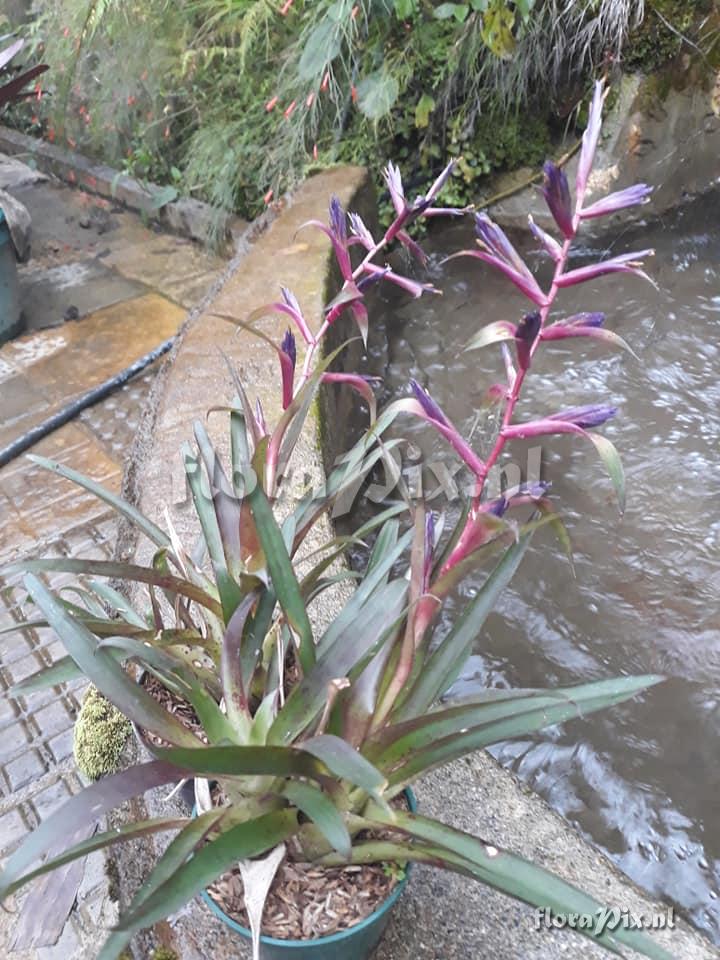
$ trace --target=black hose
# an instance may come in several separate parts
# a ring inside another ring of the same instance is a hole
[[[157,347],[137,360],[118,374],[80,395],[59,411],[40,423],[8,445],[0,449],[0,468],[5,466],[29,448],[46,436],[76,417],[82,411],[104,399],[170,350],[177,337],[173,336],[163,342]]]

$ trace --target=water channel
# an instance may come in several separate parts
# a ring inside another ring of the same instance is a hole
[[[573,265],[636,249],[655,247],[657,256],[648,264],[658,289],[634,277],[612,277],[561,292],[554,318],[584,310],[604,310],[608,326],[626,338],[641,360],[583,339],[544,345],[534,364],[517,417],[522,420],[585,403],[612,402],[621,410],[602,430],[620,449],[626,472],[627,510],[620,518],[609,482],[592,446],[572,437],[542,438],[542,472],[573,539],[575,578],[553,534],[541,530],[514,581],[488,621],[460,686],[553,686],[620,674],[663,673],[669,681],[629,704],[493,749],[497,759],[530,785],[650,893],[674,900],[698,926],[720,943],[720,566],[717,555],[720,538],[720,194],[713,192],[656,223],[616,228],[575,248]],[[411,302],[388,293],[374,326],[366,371],[384,378],[384,401],[407,395],[410,376],[420,381],[483,453],[483,419],[477,415],[486,388],[503,378],[498,348],[463,353],[469,337],[491,320],[518,320],[528,305],[492,268],[470,259],[441,264],[444,255],[474,244],[470,223],[441,229],[429,238],[430,277],[444,295]],[[404,417],[394,431],[418,447],[424,462],[443,460],[452,471],[453,454],[427,425]],[[445,625],[474,588],[471,582],[445,609]],[[545,280],[550,266],[530,245],[528,260]],[[529,446],[514,446],[513,459],[526,473]],[[429,505],[455,514],[459,507],[441,495]],[[426,490],[438,488],[437,470],[423,471]],[[358,520],[370,508],[363,502],[353,518]]]

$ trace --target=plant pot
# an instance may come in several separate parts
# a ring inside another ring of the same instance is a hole
[[[23,325],[20,304],[20,297],[16,258],[7,222],[4,213],[0,209],[0,345],[18,335],[22,330]]]
[[[355,925],[331,935],[310,940],[283,940],[261,935],[260,960],[359,960],[367,960],[379,942],[390,918],[390,912],[407,885],[411,864],[407,863],[403,879],[395,886],[388,898],[370,915]],[[247,940],[251,942],[251,931],[234,920],[213,900],[207,890],[202,890],[201,896],[211,910],[224,924]],[[417,808],[417,801],[412,791],[408,788],[405,793],[409,808],[414,813]]]

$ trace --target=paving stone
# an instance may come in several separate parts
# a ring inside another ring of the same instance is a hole
[[[49,746],[53,757],[56,762],[60,762],[73,754],[73,729],[71,726],[69,729],[56,736],[49,740]]]
[[[50,786],[34,796],[32,799],[32,804],[37,814],[40,821],[46,818],[64,802],[70,797],[71,791],[64,779],[60,779]]]
[[[17,791],[46,772],[47,766],[37,750],[31,750],[23,753],[18,757],[5,765],[5,772],[12,790]]]
[[[21,751],[25,749],[29,740],[24,724],[20,722],[16,722],[10,726],[4,728],[0,740],[0,764],[4,765]]]
[[[89,955],[82,948],[81,940],[72,923],[67,922],[56,945],[39,947],[37,953],[38,960],[84,960]]]
[[[7,665],[3,664],[6,674],[13,683],[17,683],[41,669],[44,665],[35,654],[29,654],[24,657],[14,662]]]
[[[0,817],[0,852],[5,853],[29,831],[18,809],[12,809],[7,813]]]
[[[34,331],[62,326],[68,319],[77,321],[101,309],[144,294],[145,287],[117,273],[96,260],[79,260],[48,268],[46,264],[31,262],[19,269],[20,292],[27,329]]]
[[[34,713],[34,720],[44,737],[58,733],[72,726],[74,722],[74,717],[70,714],[66,705],[60,698],[42,709]]]

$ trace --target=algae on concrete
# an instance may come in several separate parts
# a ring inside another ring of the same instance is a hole
[[[94,687],[90,687],[85,695],[74,727],[73,748],[76,763],[80,771],[91,780],[97,780],[102,776],[116,772],[119,768],[121,754],[131,730],[130,722],[105,698]]]

